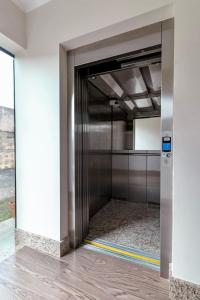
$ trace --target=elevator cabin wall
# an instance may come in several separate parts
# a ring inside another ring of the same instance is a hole
[[[160,204],[160,151],[144,151],[134,150],[134,120],[127,120],[127,114],[117,107],[111,107],[109,99],[100,91],[88,81],[88,152],[89,210],[90,218],[100,210],[111,198],[143,203],[150,204]]]

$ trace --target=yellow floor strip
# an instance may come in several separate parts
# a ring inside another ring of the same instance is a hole
[[[96,242],[88,240],[84,240],[84,243],[92,245],[96,247],[111,251],[119,254],[127,256],[140,260],[148,262],[159,266],[160,265],[160,261],[152,258],[150,258],[140,255],[130,252],[119,249],[102,244],[100,244]]]

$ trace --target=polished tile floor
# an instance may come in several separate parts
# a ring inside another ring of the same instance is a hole
[[[155,207],[148,207],[143,204],[129,202],[121,200],[115,200],[113,199],[106,205],[92,218],[90,222],[89,233],[88,238],[91,240],[97,239],[101,239],[106,241],[123,245],[128,247],[132,247],[136,249],[145,251],[159,256],[160,252],[160,212],[159,208]]]

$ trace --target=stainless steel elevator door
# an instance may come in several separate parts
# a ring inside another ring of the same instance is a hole
[[[148,204],[160,204],[160,155],[156,156],[149,156],[151,155],[147,156],[147,200]]]
[[[146,203],[147,199],[146,194],[146,155],[140,155],[134,154],[136,155],[129,155],[129,201],[135,202]]]
[[[111,144],[112,132],[111,111],[111,107],[109,106],[109,102],[105,96],[100,93],[97,89],[90,84],[88,84],[88,113],[87,124],[88,146],[88,165],[86,166],[88,173],[89,206],[89,216],[90,218],[109,201],[111,197],[112,185],[112,167]]]
[[[90,218],[110,200],[111,196],[111,152],[102,150],[94,151],[94,150],[89,152],[88,167],[88,176],[89,198],[89,212]],[[98,145],[98,136],[97,134],[96,139]],[[109,123],[108,128],[107,134],[109,134]],[[106,131],[105,134],[106,136]]]

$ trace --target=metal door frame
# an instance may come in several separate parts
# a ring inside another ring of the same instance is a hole
[[[173,129],[173,67],[174,61],[173,57],[174,41],[174,20],[171,19],[155,24],[139,29],[105,40],[67,52],[67,106],[67,141],[68,166],[67,170],[68,186],[68,225],[70,246],[75,249],[80,243],[82,239],[83,213],[81,197],[75,197],[76,193],[76,164],[78,164],[77,155],[80,149],[76,149],[76,139],[79,128],[75,123],[75,97],[76,92],[75,85],[75,68],[78,66],[130,52],[159,44],[159,38],[162,45],[162,82],[161,109],[162,135],[167,132],[172,135]],[[161,158],[161,221],[161,269],[160,273],[162,277],[169,278],[169,264],[171,263],[172,243],[172,185],[173,163],[173,158],[171,155],[166,164],[166,159]],[[62,122],[62,115],[66,116],[61,110],[61,124]],[[61,167],[61,176],[62,174],[62,165]]]

